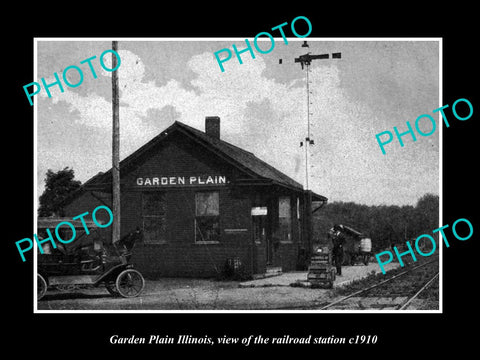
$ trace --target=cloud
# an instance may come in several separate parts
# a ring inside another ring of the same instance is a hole
[[[178,81],[172,79],[162,86],[157,86],[153,80],[145,79],[145,65],[137,55],[127,50],[120,50],[121,64],[119,71],[121,138],[125,153],[130,153],[162,129],[157,128],[155,123],[143,121],[148,117],[167,107],[172,107],[177,114],[179,120],[202,129],[205,115],[219,115],[222,119],[222,133],[224,137],[232,139],[251,150],[259,149],[259,156],[265,156],[276,166],[302,181],[303,171],[299,166],[302,151],[298,149],[299,141],[305,136],[306,126],[305,89],[292,84],[282,84],[262,76],[266,66],[261,57],[243,63],[233,62],[223,74],[212,64],[212,54],[207,52],[192,57],[187,65],[197,75],[190,83],[197,91],[184,89]],[[311,98],[314,108],[315,114],[323,119],[323,125],[316,123],[316,116],[312,121],[312,129],[325,128],[329,137],[321,137],[335,154],[341,151],[351,154],[338,139],[355,133],[355,128],[347,114],[339,112],[345,108],[345,100],[339,89],[339,77],[337,68],[323,66],[312,72],[312,82],[319,84]],[[87,96],[83,96],[65,86],[65,93],[54,93],[51,100],[54,104],[61,101],[67,103],[69,112],[77,115],[73,118],[79,124],[108,131],[111,129],[111,102],[93,91]],[[279,156],[268,151],[272,148],[277,148],[276,144],[281,147],[284,143],[284,148]],[[294,163],[284,162],[285,155],[295,159]],[[100,76],[110,77],[111,73],[102,69]],[[111,68],[110,57],[105,57],[105,66]],[[245,135],[238,141],[240,134]],[[343,126],[334,126],[340,122]],[[261,143],[270,145],[261,147]]]
[[[186,62],[187,70],[194,74],[187,89],[181,82],[173,78],[159,86],[155,79],[147,77],[147,66],[138,55],[128,50],[119,50],[121,65],[119,69],[121,153],[122,158],[134,151],[176,120],[203,130],[205,116],[216,115],[221,117],[221,135],[223,139],[252,152],[275,167],[302,183],[304,179],[304,147],[298,146],[307,134],[307,100],[304,80],[276,81],[274,77],[265,78],[266,63],[261,56],[240,63],[230,61],[225,72],[220,72],[211,51],[195,55]],[[388,157],[382,155],[375,141],[375,133],[386,129],[377,129],[385,124],[376,111],[357,98],[352,99],[342,86],[342,73],[335,64],[313,66],[310,73],[311,88],[310,101],[311,136],[316,143],[311,148],[311,189],[332,199],[376,203],[380,191],[386,203],[397,202],[395,189],[405,190],[416,172],[422,176],[418,180],[426,190],[431,182],[425,180],[432,172],[431,164],[421,165],[412,172],[410,163],[403,158],[413,155],[401,148],[391,151]],[[98,71],[99,79],[91,80],[87,85],[92,87],[87,96],[66,86],[64,93],[53,87],[51,100],[42,92],[42,107],[50,100],[54,106],[60,103],[66,105],[69,120],[92,131],[110,134],[112,113],[109,82],[110,72]],[[74,169],[83,182],[97,172],[108,168],[109,156],[106,156],[105,168],[90,168],[87,163],[84,169]],[[415,195],[404,194],[405,202],[415,202]],[[110,57],[105,56],[105,66],[110,67]],[[85,156],[93,149],[85,149]]]

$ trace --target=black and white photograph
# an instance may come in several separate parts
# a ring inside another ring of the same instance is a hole
[[[339,39],[271,38],[264,35],[264,39],[124,39],[110,41],[90,39],[40,39],[36,42],[37,76],[42,78],[36,98],[38,234],[45,249],[37,249],[37,310],[93,310],[294,311],[343,310],[350,311],[441,310],[439,292],[441,240],[431,232],[439,227],[440,161],[440,130],[436,130],[441,104],[441,39]],[[468,106],[459,103],[458,111],[464,116]],[[118,166],[111,162],[117,148]],[[114,205],[115,185],[120,201]],[[408,241],[414,249],[408,254]],[[415,241],[422,234],[430,234]]]

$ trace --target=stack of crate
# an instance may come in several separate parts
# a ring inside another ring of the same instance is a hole
[[[333,283],[335,279],[335,269],[332,265],[332,255],[330,249],[327,247],[318,247],[314,252],[311,258],[310,265],[308,271],[307,280],[311,283],[312,287],[321,286],[333,287]]]

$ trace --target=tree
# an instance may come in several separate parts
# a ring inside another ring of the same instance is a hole
[[[342,224],[350,226],[371,238],[374,251],[390,248],[391,245],[403,245],[407,240],[411,241],[422,234],[431,234],[432,230],[438,228],[439,196],[432,194],[424,194],[418,201],[415,207],[411,205],[400,206],[396,205],[363,205],[350,202],[334,202],[326,204],[323,208],[314,214],[314,240],[323,244],[327,243],[327,231],[335,224]]]
[[[42,217],[56,215],[63,216],[63,212],[61,206],[62,202],[73,192],[80,188],[81,182],[77,180],[74,180],[74,170],[67,167],[63,168],[65,169],[54,172],[50,169],[47,170],[45,180],[45,190],[39,198],[39,203],[38,216]]]
[[[440,196],[428,193],[421,197],[418,201],[416,205],[415,212],[417,217],[421,222],[421,227],[419,230],[420,233],[424,233],[429,234],[435,229],[439,227],[439,197]]]

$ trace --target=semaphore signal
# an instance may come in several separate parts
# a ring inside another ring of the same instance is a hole
[[[309,68],[313,60],[324,59],[329,59],[331,54],[325,53],[327,54],[312,55],[309,51],[307,53],[296,58],[294,60],[295,63],[301,63],[302,70],[306,69],[306,80],[307,102],[307,133],[305,139],[305,190],[309,190],[309,165],[308,161],[309,153],[309,147],[315,143],[311,136],[310,131],[310,116],[312,115],[310,112],[310,93]],[[341,52],[332,53],[332,59],[341,59]],[[302,47],[310,48],[307,41],[303,41]],[[304,141],[300,141],[300,147],[303,147]],[[280,59],[278,63],[282,64],[282,59]]]

